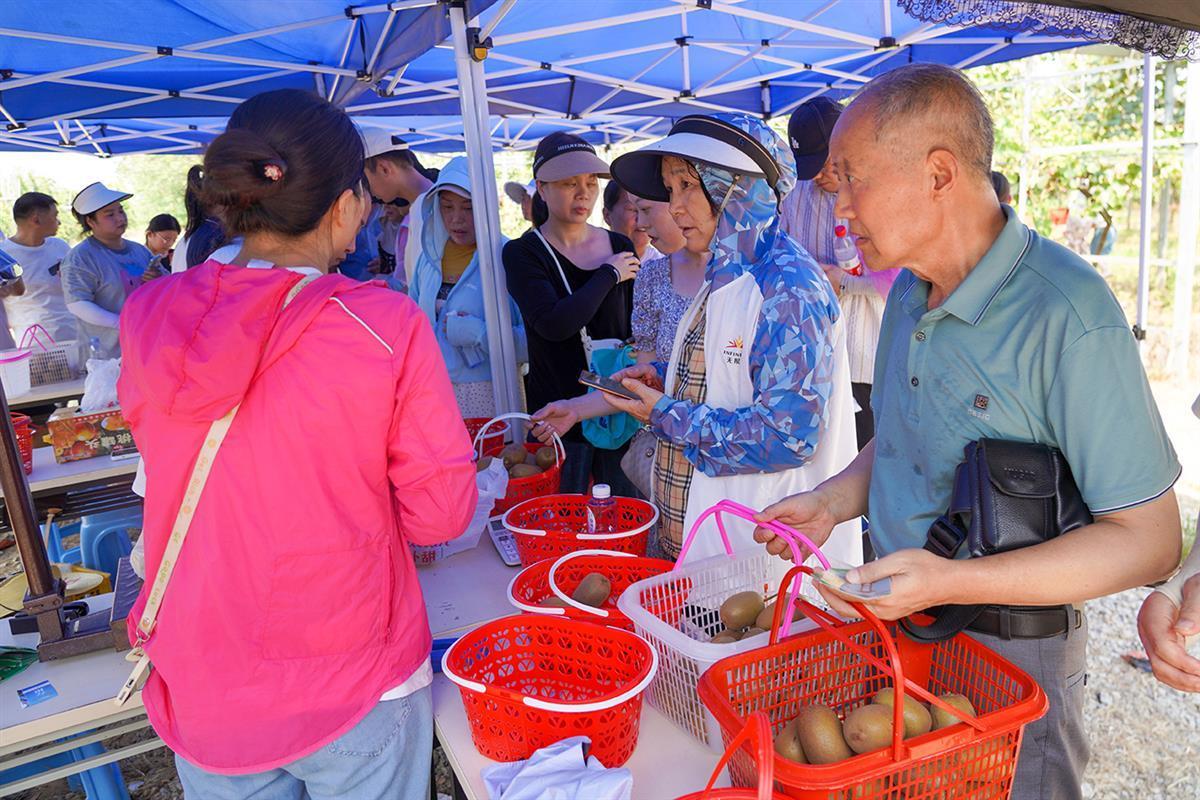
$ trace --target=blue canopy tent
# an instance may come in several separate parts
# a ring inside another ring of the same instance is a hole
[[[408,0],[349,6],[341,0],[274,0],[265,3],[236,0],[96,0],[86,5],[51,7],[38,3],[4,3],[0,12],[0,148],[40,151],[73,150],[101,154],[196,151],[220,131],[232,108],[249,96],[270,89],[297,87],[315,91],[340,105],[373,96],[377,82],[391,70],[408,63],[451,34],[444,3],[437,0]],[[469,0],[469,13],[480,13],[496,0]]]
[[[1039,33],[920,21],[904,13],[901,0],[411,0],[344,8],[332,0],[277,0],[268,4],[229,0],[103,0],[65,12],[28,4],[0,5],[0,109],[9,127],[0,133],[0,149],[71,150],[108,154],[196,152],[221,130],[231,107],[256,92],[283,86],[311,87],[360,118],[360,124],[385,127],[420,148],[471,153],[471,179],[482,202],[475,203],[478,240],[500,241],[492,147],[527,148],[551,130],[563,127],[601,144],[622,144],[661,136],[677,116],[720,110],[781,117],[818,94],[844,97],[883,71],[917,59],[970,67],[1078,45],[1081,40]],[[496,301],[506,290],[496,248],[482,248],[481,257],[498,412],[520,409],[507,305]]]

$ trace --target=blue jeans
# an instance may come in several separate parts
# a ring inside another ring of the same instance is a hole
[[[433,732],[431,688],[427,687],[407,697],[381,702],[352,729],[321,749],[283,767],[264,772],[244,775],[219,775],[202,770],[176,755],[176,766],[187,800],[324,800],[336,798],[354,798],[358,800],[428,800]]]

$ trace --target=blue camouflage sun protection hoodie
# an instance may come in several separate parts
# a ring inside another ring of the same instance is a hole
[[[762,177],[735,176],[727,170],[697,163],[697,169],[709,196],[722,206],[706,276],[712,298],[747,273],[751,274],[763,301],[749,341],[705,341],[705,349],[723,347],[739,364],[745,352],[754,399],[750,404],[731,409],[662,397],[650,417],[655,433],[681,447],[686,458],[701,472],[711,477],[753,473],[775,473],[804,466],[813,458],[834,384],[833,327],[841,311],[827,279],[812,257],[780,229],[776,193]],[[742,115],[713,115],[740,128],[766,145],[781,167],[778,198],[784,196],[795,183],[794,157],[781,138],[762,122]],[[665,364],[657,364],[665,379]]]
[[[437,182],[423,196],[420,207],[413,212],[422,215],[421,241],[409,294],[431,321],[452,382],[459,383],[491,381],[491,374],[478,251],[457,283],[450,291],[440,312],[436,312],[436,299],[442,284],[442,257],[449,237],[439,209],[439,191],[450,184],[470,191],[470,180],[465,157],[455,157],[441,169]],[[510,305],[514,342],[519,362],[528,361],[525,329],[515,302],[506,296]]]

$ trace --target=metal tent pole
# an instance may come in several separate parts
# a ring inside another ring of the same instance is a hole
[[[1140,241],[1137,310],[1134,334],[1139,343],[1145,340],[1149,297],[1149,266],[1151,241],[1153,170],[1154,84],[1154,66],[1152,56],[1147,53],[1143,59],[1143,100],[1140,217]]]
[[[1197,240],[1200,235],[1200,63],[1192,62],[1187,67],[1187,85],[1184,110],[1183,163],[1178,223],[1179,238],[1178,243],[1171,343],[1168,360],[1168,370],[1176,376],[1186,378],[1188,374],[1192,319],[1192,300],[1195,282],[1195,269],[1197,257]]]
[[[505,275],[500,256],[501,233],[498,212],[499,206],[488,117],[487,93],[482,64],[472,58],[464,6],[456,2],[449,7],[456,72],[458,80],[468,167],[472,185],[473,211],[483,287],[483,295],[496,414],[523,411],[518,385],[517,362]]]

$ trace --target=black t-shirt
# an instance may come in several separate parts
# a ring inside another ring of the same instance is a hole
[[[530,370],[525,380],[528,406],[532,412],[551,402],[582,395],[587,389],[578,382],[578,374],[587,367],[579,334],[584,325],[593,339],[613,338],[627,340],[631,337],[633,281],[618,283],[614,271],[604,267],[594,270],[582,270],[556,250],[559,263],[571,286],[571,295],[567,291],[551,256],[532,229],[504,246],[503,259],[509,292],[519,307],[526,329],[530,358]],[[633,243],[625,236],[608,231],[613,253],[634,252]],[[579,436],[576,427],[571,438]]]

